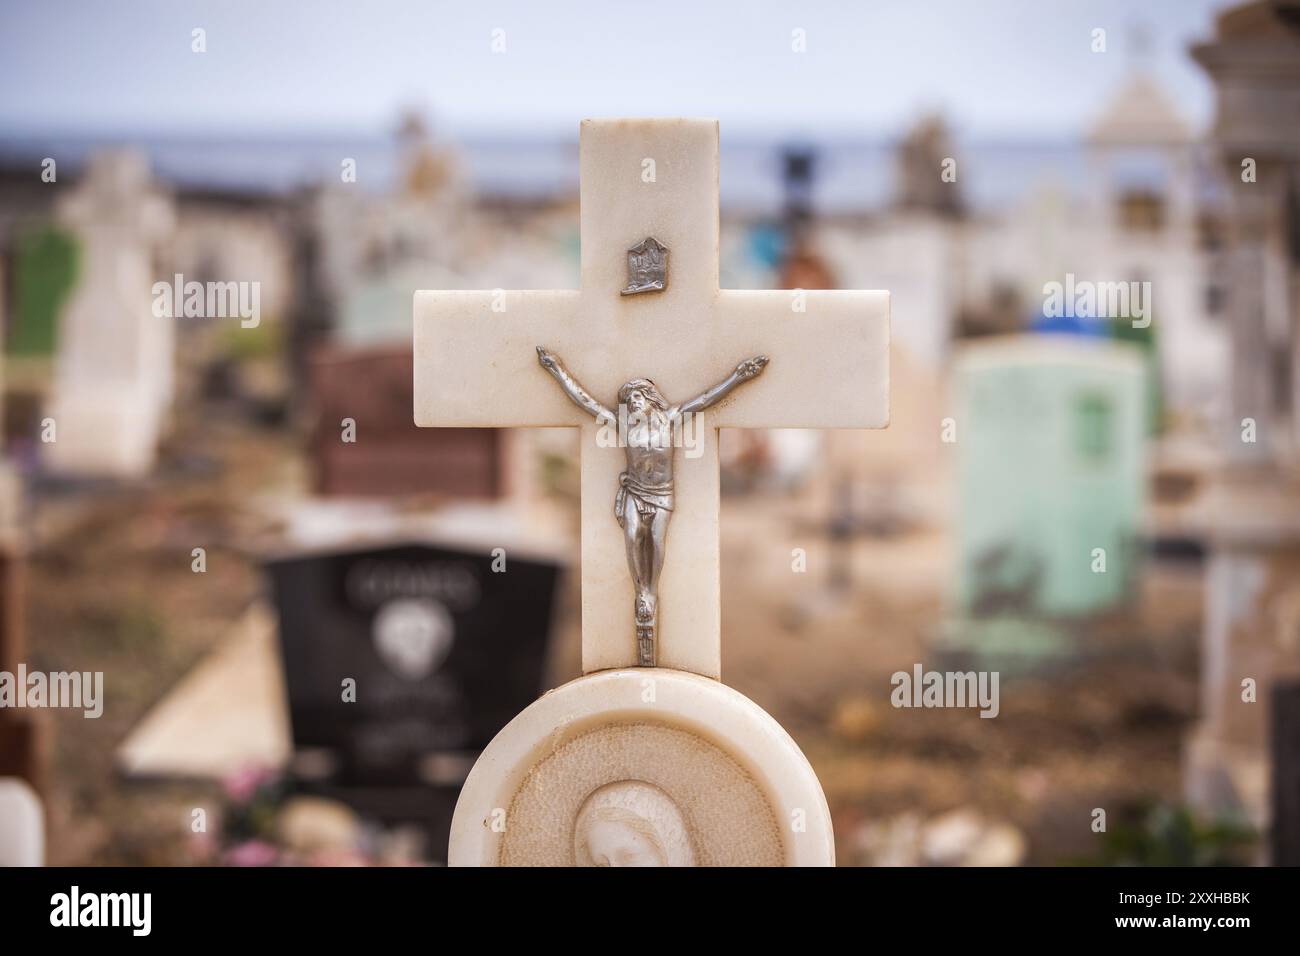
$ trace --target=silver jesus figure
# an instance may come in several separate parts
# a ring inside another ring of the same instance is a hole
[[[667,528],[673,509],[673,434],[681,427],[684,416],[700,412],[721,400],[740,384],[759,376],[770,360],[764,355],[741,361],[725,380],[681,405],[671,406],[650,379],[632,379],[619,388],[618,401],[627,411],[627,430],[619,438],[626,448],[627,470],[620,475],[620,486],[615,499],[615,516],[623,530],[628,563],[636,591],[634,610],[639,666],[656,666],[657,586],[664,559]],[[595,399],[573,376],[558,357],[538,345],[538,362],[555,378],[573,402],[601,422],[618,423],[615,413]]]

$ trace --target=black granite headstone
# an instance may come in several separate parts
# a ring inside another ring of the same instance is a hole
[[[541,694],[559,565],[506,554],[504,567],[490,554],[413,544],[286,557],[267,562],[279,616],[280,645],[288,694],[292,735],[301,789],[343,799],[367,816],[386,822],[421,816],[437,855],[464,772],[497,731]],[[300,771],[305,762],[317,768],[311,774]]]

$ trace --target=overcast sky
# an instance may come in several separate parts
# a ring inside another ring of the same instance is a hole
[[[397,0],[5,0],[0,9],[0,130],[80,132],[263,132],[387,130],[403,106],[424,109],[452,133],[574,130],[583,116],[682,115],[719,117],[726,131],[895,134],[923,109],[941,108],[960,130],[976,135],[1048,137],[1078,134],[1127,72],[1139,66],[1155,74],[1198,129],[1213,109],[1210,85],[1185,52],[1190,42],[1208,37],[1223,0],[862,0],[852,3],[689,0],[599,0],[582,4],[557,0],[446,3]],[[191,30],[205,28],[207,53],[191,53]],[[1106,29],[1107,53],[1090,52],[1094,28]],[[806,53],[791,51],[795,29],[806,31]],[[496,30],[506,48],[493,53]]]

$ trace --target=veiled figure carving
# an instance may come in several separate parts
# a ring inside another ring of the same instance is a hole
[[[630,780],[607,784],[592,792],[584,802],[575,820],[574,833],[575,863],[580,866],[636,867],[665,866],[695,866],[695,855],[683,815],[671,798],[660,788],[643,781]]]

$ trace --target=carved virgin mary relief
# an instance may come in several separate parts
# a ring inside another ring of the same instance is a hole
[[[644,781],[630,780],[607,784],[592,792],[583,803],[575,821],[574,838],[575,863],[580,866],[637,867],[670,866],[686,867],[695,865],[695,855],[681,810],[663,790]]]
[[[552,749],[526,775],[508,805],[497,861],[505,865],[655,866],[781,865],[784,851],[782,833],[767,793],[735,759],[712,743],[682,729],[646,722],[608,724],[582,733]]]

